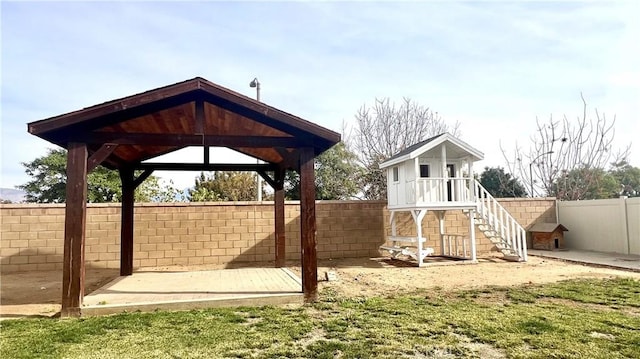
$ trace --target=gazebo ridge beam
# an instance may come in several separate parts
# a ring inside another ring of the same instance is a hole
[[[257,172],[274,171],[278,168],[276,165],[267,163],[263,164],[217,164],[195,163],[140,163],[133,166],[136,169],[145,170],[152,169],[150,170],[171,171],[253,171]]]
[[[288,148],[300,147],[309,143],[306,139],[291,137],[241,136],[219,135],[187,134],[172,134],[170,137],[165,134],[104,132],[89,132],[87,133],[79,133],[73,137],[90,144],[103,144],[108,143],[122,145],[157,146],[205,146],[263,148],[281,147]]]

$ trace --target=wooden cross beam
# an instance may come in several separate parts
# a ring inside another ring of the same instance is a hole
[[[117,148],[117,144],[110,143],[106,143],[101,146],[101,148],[90,156],[88,160],[87,167],[87,172],[91,172],[94,169],[110,156],[113,151]]]

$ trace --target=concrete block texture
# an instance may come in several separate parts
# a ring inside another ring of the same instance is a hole
[[[147,203],[135,205],[134,266],[138,268],[155,266],[216,264],[225,265],[240,262],[271,261],[275,260],[274,211],[272,202],[207,202],[165,204]],[[1,204],[0,209],[0,267],[2,272],[30,270],[48,270],[62,267],[64,232],[64,204]],[[316,206],[318,258],[366,257],[380,255],[379,248],[390,234],[389,215],[384,201],[317,201]],[[88,204],[87,211],[85,258],[87,267],[118,268],[120,256],[120,203],[107,204]],[[526,228],[534,222],[556,222],[555,199],[506,199],[500,201],[515,218]],[[300,260],[300,212],[298,202],[286,202],[285,210],[286,258]],[[446,233],[468,235],[468,218],[460,211],[448,211],[446,217]],[[428,245],[439,253],[438,224],[436,217],[429,212],[423,223],[423,232],[429,239]],[[411,216],[407,213],[400,215],[399,228],[400,234],[411,235],[415,230]],[[478,251],[480,255],[492,250],[492,244],[478,230]]]

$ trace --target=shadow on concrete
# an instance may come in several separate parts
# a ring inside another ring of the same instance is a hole
[[[62,268],[51,270],[28,271],[16,272],[3,272],[0,284],[0,306],[4,307],[10,305],[45,304],[60,304],[62,293]],[[85,274],[85,294],[90,293],[119,276],[119,269],[109,269],[97,267],[87,263]],[[56,260],[62,261],[61,254]],[[5,311],[2,309],[2,316],[5,316]],[[21,252],[19,255],[28,255]],[[50,257],[52,261],[55,258]],[[8,316],[12,313],[6,313]]]

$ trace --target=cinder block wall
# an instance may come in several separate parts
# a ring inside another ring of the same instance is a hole
[[[205,203],[136,204],[134,214],[134,268],[161,266],[210,264],[221,265],[237,262],[271,261],[275,259],[274,212],[273,203],[238,202],[232,203],[209,202]],[[64,228],[64,205],[14,204],[0,205],[1,228],[0,233],[0,263],[2,272],[38,270],[53,270],[62,269]],[[378,248],[384,241],[384,227],[383,220],[384,202],[344,201],[319,201],[316,206],[318,251],[318,258],[335,258],[369,256],[378,256]],[[87,267],[119,268],[120,252],[120,204],[89,204],[87,210],[85,259]],[[285,213],[286,259],[300,259],[299,202],[286,202]]]
[[[223,265],[236,262],[272,261],[275,257],[274,212],[272,203],[237,202],[233,203],[209,202],[205,203],[139,204],[135,206],[134,250],[134,268],[179,265]],[[62,268],[64,224],[64,205],[6,204],[0,206],[0,268],[2,272],[40,270],[57,270]],[[368,257],[381,255],[377,248],[384,243],[386,234],[390,233],[386,201],[318,201],[316,206],[317,222],[318,258]],[[87,267],[118,268],[120,255],[120,204],[88,204],[85,256]],[[535,222],[555,222],[555,200],[551,199],[500,200],[525,227]],[[299,203],[287,202],[285,209],[286,257],[292,260],[300,259]],[[447,233],[468,234],[468,219],[461,213],[447,213]],[[438,225],[435,216],[428,214],[424,222],[424,233],[436,239]],[[490,251],[492,246],[479,232],[477,237],[479,254]],[[407,215],[403,230],[413,231],[412,223]],[[440,245],[434,241],[428,245]]]

